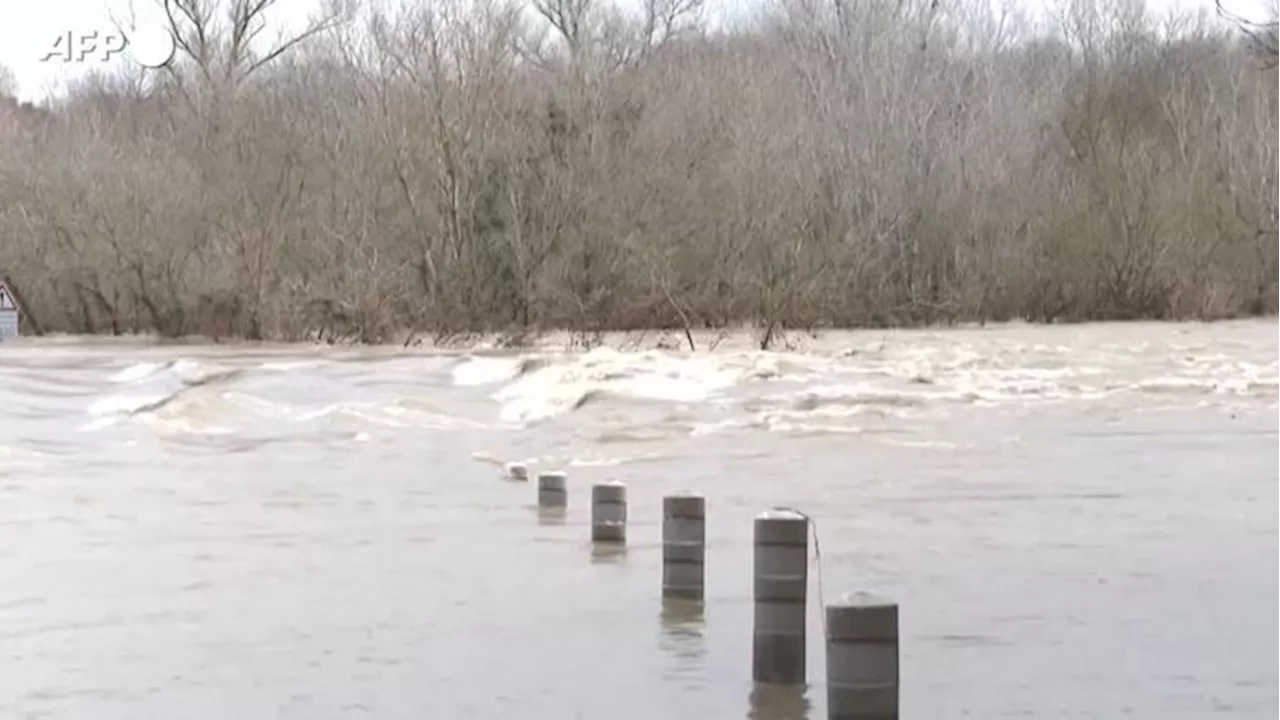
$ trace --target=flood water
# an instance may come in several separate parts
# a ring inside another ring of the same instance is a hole
[[[494,718],[636,720],[825,718],[819,596],[871,590],[901,604],[903,718],[1275,718],[1277,714],[1277,323],[1267,321],[1200,325],[1103,325],[829,333],[791,352],[759,353],[732,339],[711,352],[599,349],[570,353],[553,343],[525,352],[158,344],[67,339],[24,340],[0,345],[0,717],[77,719]],[[753,693],[751,685],[751,517],[773,506],[794,506],[814,516],[820,552],[811,569],[810,686],[805,694]],[[707,601],[700,615],[660,602],[660,497],[686,488],[708,497]],[[588,541],[589,485],[624,480],[630,492],[630,546],[621,557],[593,553]],[[571,507],[563,524],[539,518],[533,486],[502,479],[503,462],[568,472]]]

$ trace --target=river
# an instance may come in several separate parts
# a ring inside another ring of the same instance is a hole
[[[61,719],[490,718],[636,720],[825,718],[819,596],[870,590],[901,604],[903,718],[1252,718],[1277,717],[1277,323],[1272,320],[1212,324],[1108,324],[825,333],[786,352],[752,352],[748,338],[730,339],[711,351],[652,350],[642,337],[571,353],[555,337],[524,351],[189,344],[73,338],[22,339],[0,346],[0,717]],[[802,695],[751,693],[751,517],[776,505],[812,514],[821,551],[812,568],[808,691]],[[702,614],[664,612],[660,598],[660,498],[689,488],[708,498],[707,600]],[[630,545],[623,555],[593,554],[588,541],[589,485],[624,480],[630,490]],[[568,472],[571,506],[563,524],[538,518],[533,486],[502,479],[507,462]]]

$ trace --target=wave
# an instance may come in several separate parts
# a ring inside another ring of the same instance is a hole
[[[587,353],[556,362],[547,362],[515,379],[495,392],[491,397],[501,403],[500,417],[507,422],[529,422],[547,419],[579,408],[605,397],[614,397],[672,402],[696,402],[737,384],[750,368],[736,367],[715,356],[690,357],[672,356],[657,352],[626,354],[607,348],[598,348]]]
[[[493,384],[512,380],[546,365],[546,360],[536,357],[521,356],[517,357],[487,356],[480,356],[466,358],[452,369],[451,374],[454,386],[472,386]]]
[[[511,480],[512,468],[518,467],[527,479],[533,479],[542,470],[560,469],[564,467],[579,468],[606,468],[624,465],[659,462],[673,459],[675,455],[662,453],[651,453],[635,455],[579,455],[532,457],[521,460],[505,460],[490,452],[478,451],[471,454],[471,460],[501,468],[501,476]]]
[[[316,365],[314,361],[301,362],[273,361],[249,367],[232,367],[186,359],[163,362],[139,362],[122,369],[108,379],[121,389],[91,402],[87,410],[91,420],[80,429],[93,432],[124,422],[140,423],[166,434],[224,435],[238,433],[277,435],[297,432],[285,429],[285,425],[321,425],[346,431],[359,442],[370,439],[366,430],[381,428],[444,430],[486,427],[482,423],[444,412],[422,399],[406,397],[374,401],[347,399],[342,395],[362,395],[366,392],[328,374],[321,374],[319,384],[314,377],[302,388],[293,388],[286,398],[267,398],[255,393],[255,388],[272,386],[272,377],[291,377],[304,368]],[[330,402],[316,403],[318,393],[338,395]]]
[[[1024,402],[1096,401],[1116,394],[1202,394],[1275,397],[1275,366],[1197,365],[1195,373],[1169,378],[1152,377],[1147,367],[1127,361],[1116,367],[1068,361],[1071,348],[1058,346],[1033,346],[991,357],[973,348],[917,348],[892,355],[880,347],[867,351],[820,356],[810,354],[749,352],[696,354],[665,351],[624,353],[604,346],[581,354],[469,357],[453,368],[454,386],[500,386],[489,396],[500,404],[499,417],[506,423],[531,424],[602,403],[644,400],[684,404],[715,404],[744,393],[747,385],[764,381],[784,386],[806,381],[808,386],[788,396],[756,397],[746,401],[748,409],[780,408],[800,412],[829,412],[829,407],[878,407],[894,412],[916,407],[955,404],[985,405]]]
[[[1144,380],[1133,383],[1127,388],[1142,393],[1157,395],[1225,395],[1274,397],[1277,393],[1278,383],[1276,377],[1264,378],[1244,374],[1239,376],[1223,378],[1209,377],[1161,377]]]
[[[358,427],[379,427],[409,429],[449,430],[462,429],[484,429],[486,425],[472,419],[434,411],[415,406],[416,402],[412,400],[401,400],[385,406],[373,403],[341,402],[327,405],[317,409],[298,413],[292,416],[291,421],[302,423],[325,420]]]
[[[136,389],[106,396],[95,401],[88,408],[89,415],[95,418],[106,416],[132,416],[156,411],[178,400],[185,394],[197,388],[229,382],[243,374],[241,369],[217,366],[184,359],[179,359],[161,363],[142,362],[132,365],[118,372],[109,379],[114,383],[132,385]]]
[[[830,406],[876,406],[888,408],[915,407],[938,401],[968,403],[981,399],[980,393],[969,391],[919,391],[886,389],[868,385],[838,386],[812,387],[788,399],[793,410],[814,411]]]
[[[741,349],[697,353],[663,350],[624,352],[603,346],[584,353],[541,351],[518,354],[388,354],[376,363],[346,361],[368,359],[357,351],[245,356],[184,350],[186,357],[142,355],[125,367],[114,359],[66,373],[27,363],[3,368],[0,384],[13,397],[8,412],[20,420],[46,420],[87,407],[89,431],[121,423],[138,423],[169,433],[244,433],[246,437],[295,436],[336,431],[367,437],[380,429],[441,431],[516,429],[578,412],[591,427],[576,436],[618,446],[700,434],[758,430],[791,434],[883,432],[886,425],[949,413],[958,407],[1102,401],[1137,404],[1274,403],[1277,396],[1276,363],[1261,353],[1242,358],[1221,354],[1134,354],[1119,345],[1078,352],[1069,347],[1015,344],[995,348],[975,343],[917,346],[880,342],[855,352],[807,353],[759,352]],[[472,419],[475,399],[497,408]]]

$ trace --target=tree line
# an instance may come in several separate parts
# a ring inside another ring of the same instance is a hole
[[[33,320],[45,331],[384,342],[408,330],[440,340],[477,332],[500,333],[514,343],[549,328],[585,333],[646,328],[692,330],[749,325],[766,347],[791,330],[1025,319],[1034,322],[1235,317],[1277,312],[1277,79],[1272,46],[1211,14],[1156,16],[1136,0],[1063,0],[1039,25],[983,0],[772,0],[733,21],[708,13],[701,0],[642,0],[635,9],[601,0],[441,0],[390,10],[331,4],[302,31],[273,45],[261,40],[275,0],[159,0],[178,42],[178,55],[166,70],[95,75],[38,109],[0,102],[0,269],[18,282]]]

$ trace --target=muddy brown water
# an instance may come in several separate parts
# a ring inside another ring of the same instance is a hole
[[[1267,321],[1203,325],[1012,326],[941,331],[829,333],[790,353],[752,353],[745,338],[699,354],[649,350],[564,352],[553,341],[526,353],[171,344],[62,338],[5,343],[0,355],[0,718],[585,718],[606,720],[825,717],[818,595],[870,589],[901,603],[904,718],[1275,718],[1277,714],[1277,324]],[[753,514],[782,504],[814,515],[820,546],[811,588],[810,687],[802,694],[753,692],[750,683],[750,533]],[[660,599],[660,497],[686,488],[708,495],[708,598],[701,616],[663,608]],[[594,555],[587,541],[588,486],[612,478],[630,484],[630,547],[623,556]],[[500,480],[500,464],[511,460],[570,473],[570,511],[562,525],[538,520],[533,487]]]

